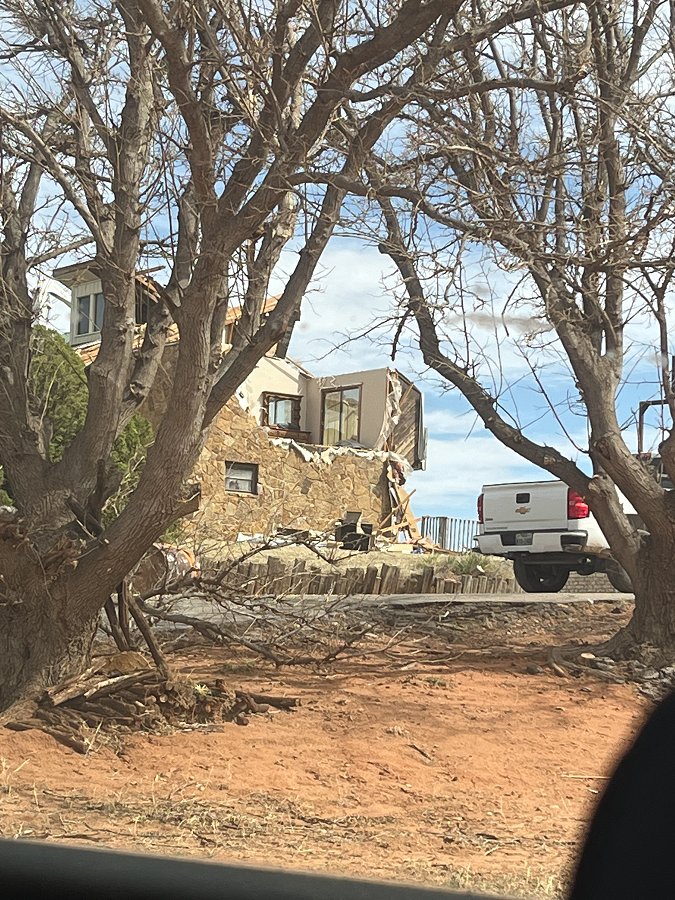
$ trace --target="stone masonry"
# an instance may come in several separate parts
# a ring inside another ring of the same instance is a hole
[[[262,427],[233,398],[215,421],[194,473],[202,488],[202,504],[192,523],[199,536],[231,541],[241,532],[270,534],[276,527],[327,530],[348,511],[361,511],[365,522],[379,525],[388,513],[388,499],[385,454],[347,452],[330,461],[307,461],[295,448],[272,445]],[[228,491],[225,486],[225,467],[226,461],[258,465],[258,494]]]

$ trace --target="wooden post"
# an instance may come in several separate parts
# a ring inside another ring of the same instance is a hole
[[[381,567],[380,574],[380,593],[382,594],[387,593],[387,589],[390,579],[390,572],[393,567],[385,563],[383,563]]]
[[[334,587],[334,576],[331,574],[324,574],[318,577],[318,593],[322,595],[328,595]]]
[[[266,579],[267,567],[266,563],[250,563],[249,568],[248,577],[250,588],[248,592],[250,596],[258,596],[264,592],[265,583]]]
[[[469,575],[461,575],[461,593],[471,593],[473,590],[474,580],[473,576]]]
[[[283,560],[277,557],[268,557],[268,573],[269,583],[268,588],[269,592],[276,594],[283,593],[284,578],[286,570],[286,566]]]
[[[237,565],[236,576],[236,589],[237,591],[246,595],[251,595],[253,588],[253,586],[250,580],[251,570],[251,563],[241,563]]]
[[[378,568],[375,566],[369,566],[365,571],[362,587],[362,592],[365,594],[369,594],[376,593],[376,586],[378,575]]]
[[[295,560],[293,565],[290,588],[291,593],[301,593],[302,575],[305,570],[305,562],[302,560]]]
[[[310,577],[308,581],[307,592],[311,594],[320,592],[320,587],[321,569],[317,566],[310,566]]]
[[[433,566],[425,566],[422,571],[420,586],[420,593],[424,594],[432,592],[435,574]]]
[[[380,594],[394,594],[398,592],[398,588],[400,575],[400,571],[399,567],[382,564]]]
[[[362,580],[362,571],[360,568],[352,567],[346,570],[347,593],[351,595],[358,592],[358,589]]]

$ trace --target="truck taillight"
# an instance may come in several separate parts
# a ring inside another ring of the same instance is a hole
[[[484,523],[484,495],[485,494],[481,493],[478,498],[477,503],[477,513],[479,525]]]
[[[568,488],[568,519],[573,520],[583,519],[589,517],[590,511],[588,504],[581,495],[572,488]]]

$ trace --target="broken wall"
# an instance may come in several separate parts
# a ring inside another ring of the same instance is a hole
[[[202,488],[202,506],[191,522],[198,539],[209,537],[226,541],[235,540],[238,533],[270,533],[275,527],[327,530],[347,511],[362,511],[364,521],[379,525],[389,511],[384,455],[372,452],[344,450],[330,451],[309,461],[288,441],[271,442],[250,414],[233,398],[215,421],[194,473]],[[225,462],[258,465],[258,494],[226,490],[225,485]]]
[[[274,357],[263,357],[258,363],[253,371],[239,389],[239,395],[243,406],[247,407],[258,423],[261,421],[262,404],[261,399],[264,393],[274,393],[297,396],[301,397],[300,410],[300,430],[309,430],[307,426],[307,413],[305,395],[308,376],[291,361],[286,359],[278,359]]]

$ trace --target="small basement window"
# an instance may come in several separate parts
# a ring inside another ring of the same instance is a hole
[[[258,464],[234,462],[225,462],[225,488],[229,491],[256,494],[258,493]]]

